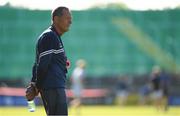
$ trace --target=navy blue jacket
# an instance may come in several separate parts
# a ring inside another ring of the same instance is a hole
[[[36,59],[35,63],[33,67],[33,74],[32,79],[31,81],[36,83],[37,88],[40,89],[62,88],[65,88],[66,75],[67,71],[66,65],[67,57],[66,58],[64,47],[60,37],[57,32],[53,26],[51,26],[41,34],[38,40],[36,47]]]

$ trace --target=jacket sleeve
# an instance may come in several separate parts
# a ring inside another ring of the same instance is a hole
[[[36,63],[34,63],[32,70],[32,77],[31,82],[34,82],[35,84],[36,80]]]
[[[37,73],[37,80],[36,84],[37,88],[40,88],[43,82],[43,76],[44,78],[46,74],[47,74],[49,66],[50,65],[52,61],[52,57],[54,53],[58,50],[58,41],[55,40],[57,40],[53,35],[47,34],[45,35],[44,35],[39,43],[38,47],[39,51],[38,49],[39,52],[39,56],[36,69]]]

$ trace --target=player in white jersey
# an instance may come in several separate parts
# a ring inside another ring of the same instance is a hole
[[[73,71],[71,78],[72,85],[72,89],[74,97],[72,102],[70,103],[74,106],[77,107],[81,105],[81,101],[83,86],[83,82],[85,75],[85,70],[86,64],[85,60],[81,59],[79,59],[76,63],[76,67]]]

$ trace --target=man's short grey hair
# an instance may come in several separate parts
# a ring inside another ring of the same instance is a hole
[[[55,16],[62,16],[63,14],[63,10],[66,9],[64,10],[69,10],[67,7],[62,6],[58,7],[53,10],[52,9],[51,18],[53,22]]]

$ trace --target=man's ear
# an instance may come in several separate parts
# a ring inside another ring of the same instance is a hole
[[[54,16],[54,22],[57,23],[60,17],[56,16]]]

